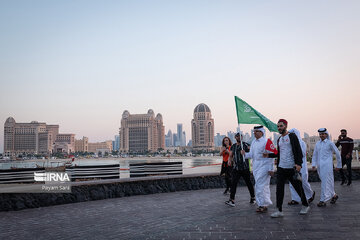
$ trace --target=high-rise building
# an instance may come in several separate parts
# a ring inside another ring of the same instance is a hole
[[[186,146],[186,134],[184,130],[182,133],[181,146]]]
[[[163,119],[161,114],[159,113],[155,116],[154,112],[150,109],[147,114],[131,114],[126,110],[123,112],[119,134],[120,132],[120,151],[123,152],[138,152],[138,153],[147,151],[154,152],[160,149],[165,149],[165,141]]]
[[[89,152],[88,149],[88,138],[83,136],[83,138],[78,140],[75,140],[75,152]]]
[[[186,146],[186,134],[184,130],[183,132],[183,125],[182,123],[178,123],[177,126],[177,130],[176,134],[173,135],[173,146],[179,147],[180,146]]]
[[[234,143],[236,142],[235,138],[235,134],[237,133],[230,131],[228,132],[227,133],[227,137],[229,137],[233,144]]]
[[[174,146],[184,146],[182,145],[183,139],[183,125],[180,123],[178,123],[177,126],[177,144]]]
[[[214,136],[214,141],[215,147],[219,147],[222,146],[222,142],[225,137],[227,136],[223,135],[220,135],[220,133],[217,133],[215,137]]]
[[[119,151],[120,147],[120,137],[119,135],[115,135],[115,138],[114,136],[115,140],[113,142],[112,150],[113,149],[115,151]]]
[[[4,156],[12,157],[16,157],[20,155],[35,154],[39,154],[48,155],[53,152],[53,147],[56,141],[57,136],[59,133],[59,125],[49,125],[35,121],[28,123],[16,123],[15,118],[10,117],[5,121],[4,128]]]
[[[172,145],[174,146],[178,146],[178,138],[177,133],[173,133],[173,140]]]
[[[174,146],[173,141],[173,135],[171,130],[169,130],[167,134],[166,136],[165,134],[165,147],[172,147]]]
[[[210,151],[214,150],[214,120],[211,115],[211,111],[207,105],[202,103],[195,107],[194,112],[193,118],[191,122],[192,136],[192,145],[194,150],[203,150]]]

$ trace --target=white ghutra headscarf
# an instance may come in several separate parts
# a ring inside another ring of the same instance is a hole
[[[266,132],[264,127],[262,126],[255,126],[253,130],[256,131],[254,130],[261,131],[263,134],[263,136],[261,137],[266,138]]]
[[[318,129],[318,132],[321,133],[326,133],[327,135],[327,139],[331,140],[330,139],[330,136],[327,129],[325,128],[322,128]]]

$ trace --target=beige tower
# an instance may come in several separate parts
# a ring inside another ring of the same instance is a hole
[[[214,119],[212,119],[211,112],[209,108],[206,104],[202,103],[195,107],[194,112],[194,118],[191,122],[193,150],[201,150],[210,151],[214,150]]]
[[[119,134],[120,134],[120,151],[128,153],[129,152],[136,152],[138,153],[147,151],[152,152],[165,148],[165,137],[163,121],[162,114],[157,114],[155,118],[154,111],[150,109],[147,114],[131,114],[126,110],[123,112]]]
[[[8,117],[4,125],[4,155],[7,156],[11,157],[15,157],[15,130],[16,122],[13,117]]]

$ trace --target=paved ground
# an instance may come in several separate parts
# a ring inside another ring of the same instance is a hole
[[[360,181],[355,181],[351,187],[339,186],[339,182],[335,183],[336,191],[340,197],[335,205],[329,205],[325,208],[319,208],[313,203],[310,213],[305,216],[299,215],[300,206],[284,206],[284,219],[271,219],[270,214],[275,208],[271,207],[269,213],[259,214],[255,212],[256,206],[249,205],[249,195],[245,187],[238,188],[236,207],[232,208],[223,203],[229,197],[222,195],[222,189],[201,190],[129,197],[48,207],[36,209],[30,209],[14,212],[0,212],[0,239],[133,239],[342,239],[360,239]],[[315,203],[319,200],[320,190],[320,183],[312,183],[313,187],[317,193]],[[275,197],[275,186],[271,186],[273,202]],[[287,187],[285,201],[289,201],[289,192]]]

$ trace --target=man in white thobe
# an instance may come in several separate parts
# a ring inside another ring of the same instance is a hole
[[[297,129],[293,128],[293,129],[289,130],[289,132],[295,133],[299,140],[301,149],[302,149],[303,159],[302,167],[300,172],[302,177],[302,184],[306,198],[310,204],[314,199],[315,195],[315,191],[312,190],[310,185],[308,181],[308,172],[306,154],[306,144],[301,138],[300,133]],[[292,200],[287,204],[292,205],[296,205],[300,203],[301,202],[301,198],[300,197],[297,193],[295,189],[290,182],[289,185]]]
[[[260,213],[266,212],[268,206],[272,204],[270,197],[270,184],[271,174],[273,174],[273,159],[263,157],[263,154],[269,152],[265,148],[267,141],[265,137],[265,130],[262,126],[254,127],[254,132],[255,138],[251,145],[250,152],[247,153],[243,152],[245,154],[245,158],[249,159],[250,158],[252,159],[253,167],[253,174],[255,181],[255,192],[256,202],[258,206],[256,211]]]
[[[334,188],[333,162],[333,153],[336,153],[337,165],[336,170],[338,170],[342,167],[341,162],[341,157],[339,152],[337,148],[334,143],[330,139],[329,134],[326,128],[321,128],[317,131],[319,132],[320,140],[316,144],[313,155],[312,161],[312,165],[313,169],[317,168],[317,172],[321,180],[321,191],[320,202],[318,203],[318,207],[322,207],[326,206],[326,202],[331,199],[330,203],[334,204],[338,198],[338,195],[335,193]]]

